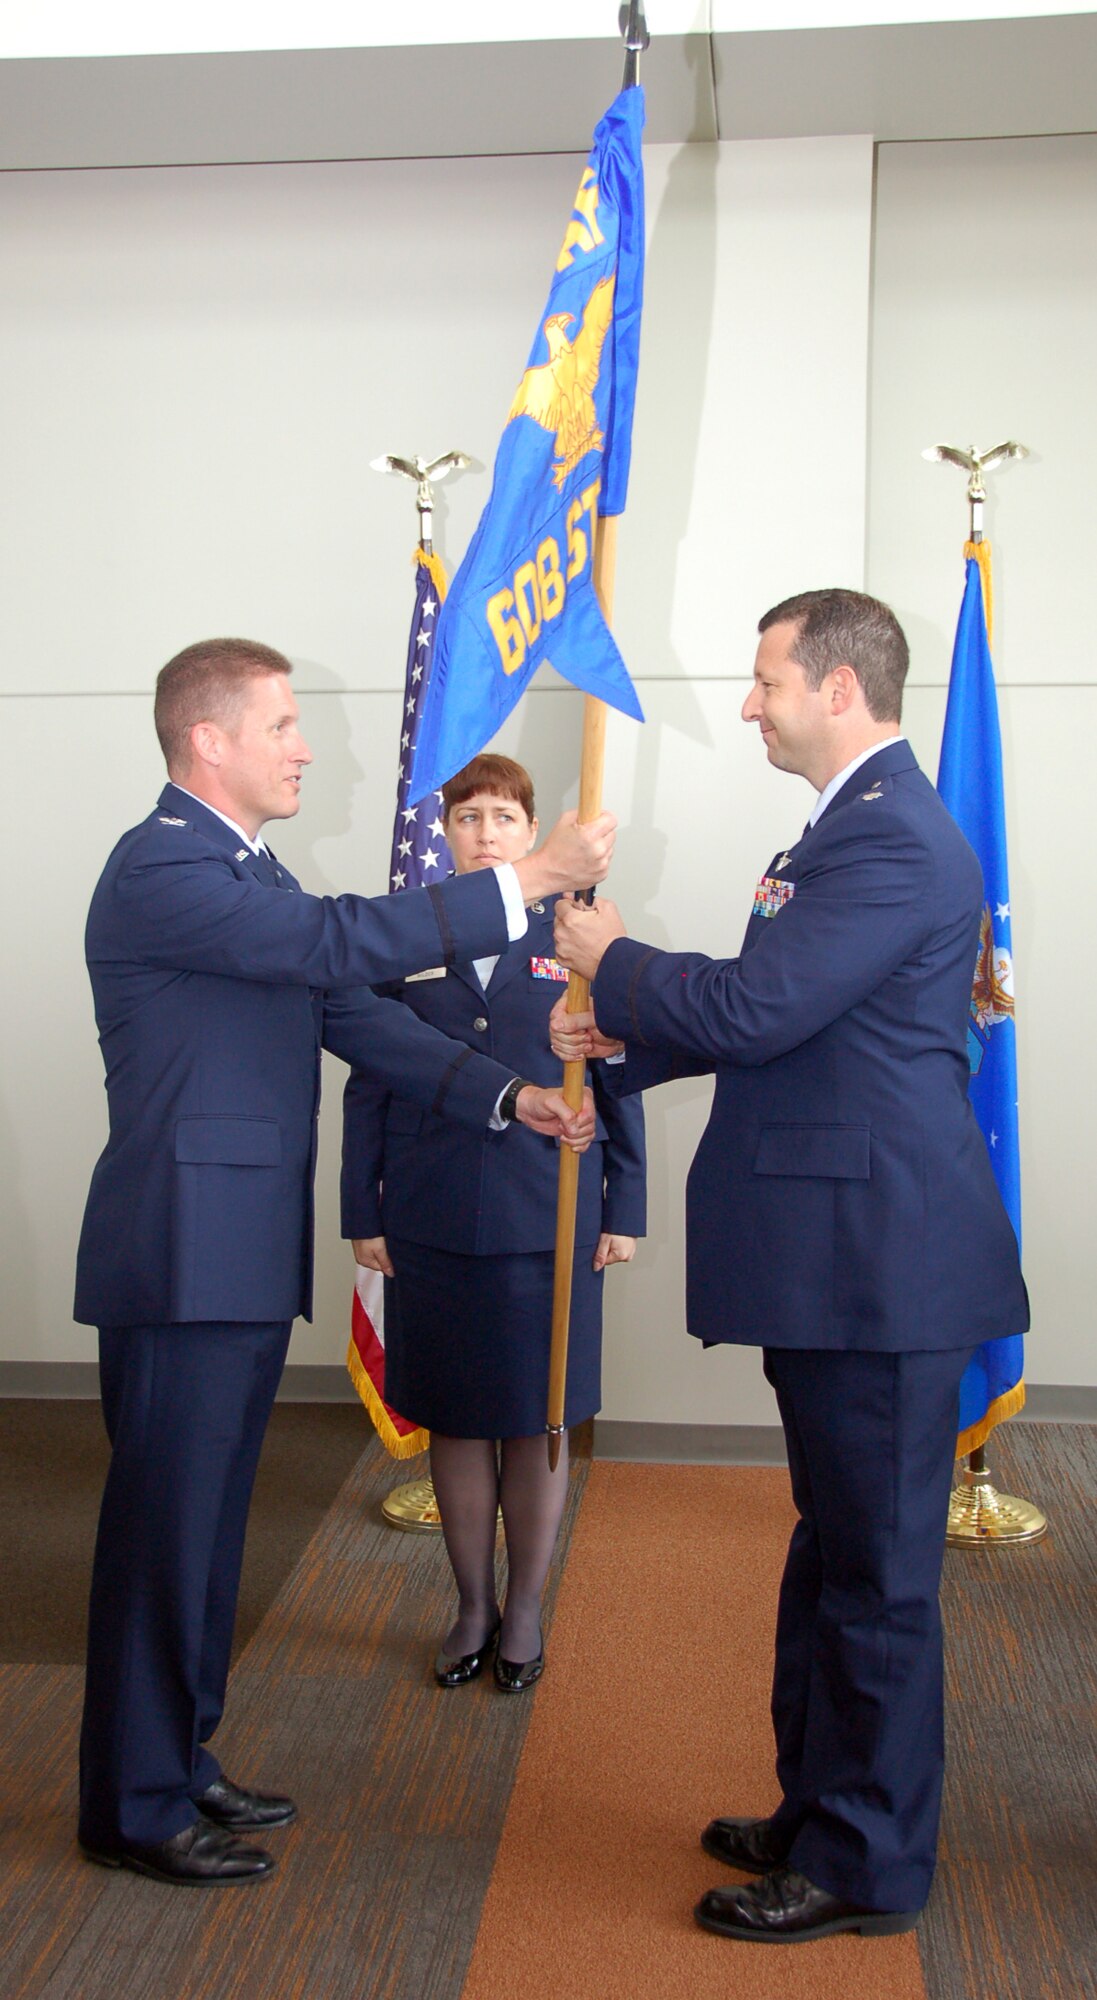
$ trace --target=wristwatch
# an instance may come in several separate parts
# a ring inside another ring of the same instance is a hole
[[[528,1080],[516,1076],[504,1090],[498,1102],[498,1116],[505,1122],[514,1122],[517,1118],[517,1100],[521,1091],[528,1086]]]

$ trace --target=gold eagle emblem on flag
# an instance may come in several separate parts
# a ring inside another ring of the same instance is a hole
[[[581,329],[572,341],[566,332],[574,323],[573,313],[556,313],[545,320],[543,330],[550,351],[547,363],[526,369],[507,416],[508,422],[522,415],[530,416],[540,427],[555,434],[554,484],[559,492],[567,477],[589,450],[601,450],[605,438],[598,425],[593,393],[598,380],[603,345],[612,317],[615,279],[610,275],[596,284],[585,307]]]
[[[981,920],[979,948],[973,985],[971,1008],[978,1026],[986,1029],[1015,1016],[1015,1003],[1012,988],[1013,981],[1012,962],[1009,953],[995,947],[990,909],[986,903]]]

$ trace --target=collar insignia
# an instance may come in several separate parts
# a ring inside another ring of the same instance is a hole
[[[185,819],[173,816],[165,815],[160,815],[159,818],[161,824],[169,826],[182,827],[186,826],[188,823]]]

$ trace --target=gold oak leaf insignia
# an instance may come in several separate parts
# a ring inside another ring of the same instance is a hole
[[[598,429],[593,393],[599,374],[602,349],[612,316],[615,277],[609,275],[595,286],[585,308],[581,329],[572,342],[565,331],[575,322],[572,313],[550,315],[543,327],[549,350],[549,362],[526,369],[509,411],[508,421],[526,414],[542,428],[555,433],[554,484],[559,492],[567,477],[588,451],[602,449],[605,435]]]

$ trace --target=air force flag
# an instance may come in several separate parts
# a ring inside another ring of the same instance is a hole
[[[967,544],[965,586],[954,647],[937,785],[943,801],[971,843],[982,865],[986,893],[968,1024],[969,1096],[987,1145],[998,1186],[1020,1246],[1021,1218],[1016,1037],[1005,812],[998,706],[989,643],[987,606],[990,592],[990,548],[985,542]],[[967,1367],[961,1383],[958,1456],[979,1448],[995,1425],[1024,1405],[1023,1337],[1005,1326],[1001,1338],[981,1344]]]
[[[572,683],[641,721],[643,715],[623,661],[599,608],[592,580],[597,518],[623,512],[627,488],[643,282],[644,228],[641,135],[644,117],[643,91],[636,85],[621,92],[598,125],[559,253],[549,297],[499,445],[491,496],[439,618],[431,684],[419,723],[410,790],[412,803],[453,775],[495,735],[541,663],[549,663]]]

